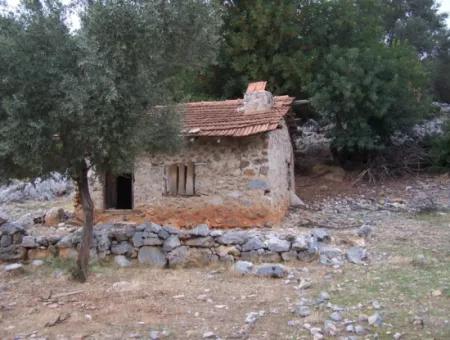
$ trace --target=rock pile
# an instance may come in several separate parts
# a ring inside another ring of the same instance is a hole
[[[234,263],[238,261],[265,262],[273,263],[300,260],[309,260],[320,257],[322,263],[328,265],[341,265],[346,258],[344,252],[330,245],[331,237],[325,229],[314,229],[309,233],[300,234],[289,231],[277,231],[264,229],[232,230],[224,230],[210,229],[205,223],[190,230],[184,230],[149,222],[137,225],[133,223],[124,222],[122,223],[100,224],[95,227],[91,253],[92,258],[104,258],[110,255],[117,256],[115,262],[121,266],[129,266],[128,259],[136,259],[142,264],[157,267],[190,267],[206,265],[216,262]],[[82,233],[81,228],[65,234],[53,234],[44,236],[28,235],[25,229],[15,224],[6,223],[0,227],[1,237],[0,260],[40,259],[50,256],[71,257],[76,256]],[[264,276],[282,276],[279,267],[256,268],[256,274]],[[355,263],[354,257],[359,254],[352,253],[346,257]]]

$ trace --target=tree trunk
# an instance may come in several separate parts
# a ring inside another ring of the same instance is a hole
[[[88,166],[84,160],[77,176],[76,181],[84,215],[85,222],[84,224],[80,248],[77,260],[76,267],[73,272],[73,277],[80,282],[84,282],[87,280],[89,259],[91,242],[93,237],[94,211],[93,203],[89,192],[88,175]]]

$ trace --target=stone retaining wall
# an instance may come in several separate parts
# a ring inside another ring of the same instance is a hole
[[[310,233],[302,234],[292,232],[261,229],[243,230],[224,230],[210,229],[205,223],[190,230],[182,230],[169,226],[163,226],[149,222],[141,224],[123,223],[96,225],[91,252],[91,259],[103,259],[110,255],[121,255],[131,259],[136,259],[142,264],[159,267],[180,267],[201,266],[216,262],[232,263],[238,260],[246,260],[254,262],[274,262],[303,260],[310,260],[316,257],[325,265],[341,265],[345,258],[345,252],[329,244],[331,237],[324,229],[313,229]],[[32,260],[50,257],[75,258],[81,239],[81,227],[67,234],[46,236],[30,235],[20,226],[11,223],[7,223],[0,227],[0,260],[5,261]]]

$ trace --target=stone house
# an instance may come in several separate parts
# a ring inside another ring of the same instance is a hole
[[[184,105],[183,133],[186,142],[177,154],[161,154],[143,155],[137,159],[134,166],[134,173],[117,176],[106,175],[94,184],[92,193],[98,221],[131,220],[150,220],[157,223],[185,227],[205,223],[213,227],[254,227],[275,224],[282,219],[295,195],[293,150],[285,118],[290,111],[293,98],[288,96],[274,96],[265,90],[266,82],[250,83],[243,99],[188,103]]]

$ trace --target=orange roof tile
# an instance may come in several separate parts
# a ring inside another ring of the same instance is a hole
[[[289,111],[294,98],[287,96],[275,96],[273,108],[266,112],[246,112],[242,109],[243,99],[203,102],[194,102],[185,104],[184,121],[183,133],[190,136],[247,136],[276,129],[282,119]]]

